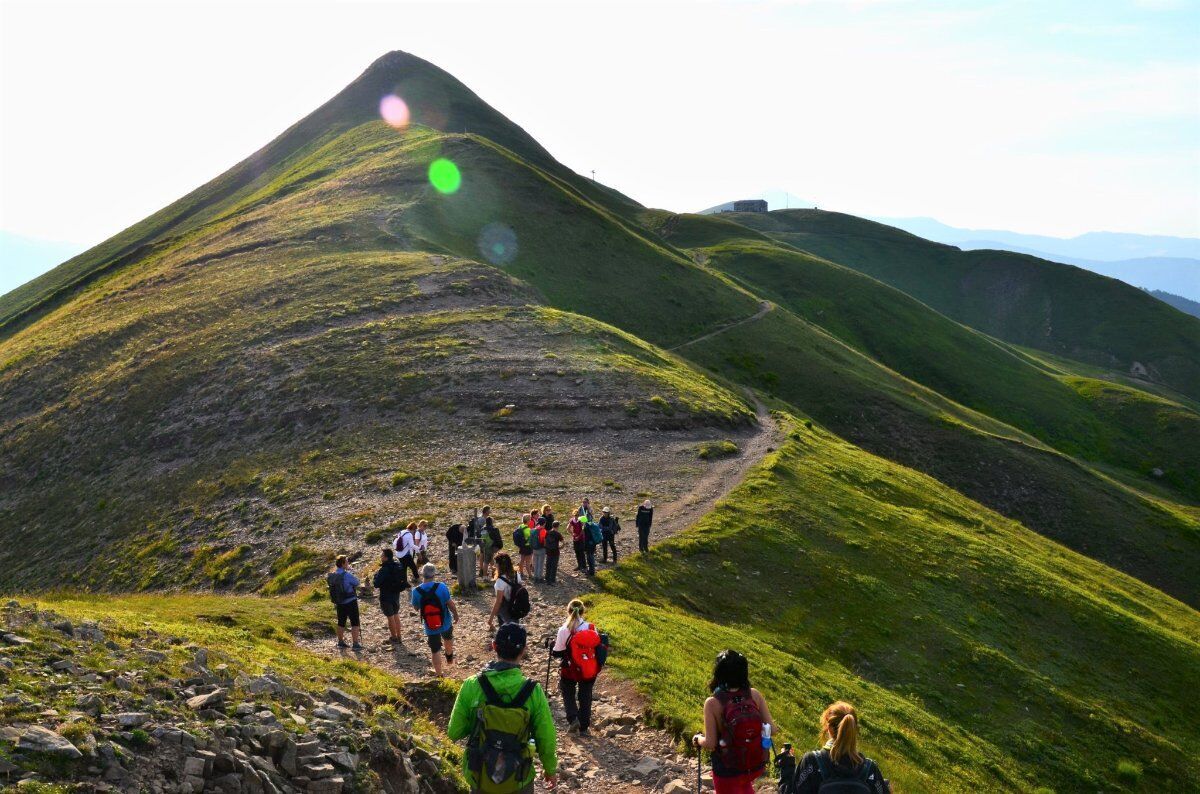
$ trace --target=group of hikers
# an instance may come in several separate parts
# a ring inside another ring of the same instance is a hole
[[[531,608],[526,582],[556,584],[560,552],[566,538],[549,504],[522,515],[511,535],[517,557],[502,550],[505,542],[486,505],[464,524],[455,524],[446,532],[451,572],[476,574],[493,580],[494,597],[487,619],[494,659],[460,686],[446,733],[454,741],[465,739],[464,772],[473,792],[504,794],[532,792],[536,778],[535,755],[548,788],[557,784],[557,733],[545,687],[521,671],[529,652],[526,620]],[[716,658],[703,707],[703,731],[691,739],[697,751],[697,791],[700,787],[700,750],[710,753],[715,794],[750,794],[773,760],[782,794],[848,793],[885,794],[891,789],[876,765],[858,751],[858,718],[853,706],[839,700],[820,715],[822,747],[796,759],[788,743],[772,758],[774,722],[764,697],[750,685],[748,659],[733,650],[724,650]],[[389,644],[401,640],[400,600],[413,576],[409,605],[419,618],[430,652],[433,671],[439,678],[454,661],[454,625],[459,619],[458,607],[447,584],[437,580],[438,568],[428,560],[428,523],[410,522],[380,553],[380,566],[372,578],[389,631]],[[609,655],[609,637],[585,617],[585,603],[573,598],[557,631],[541,638],[547,654],[546,688],[553,662],[558,659],[558,691],[562,698],[568,733],[589,737],[594,687]],[[605,507],[596,519],[586,498],[568,522],[578,572],[594,576],[596,547],[616,562],[619,520]],[[337,647],[361,650],[358,579],[351,571],[347,555],[339,555],[326,583],[337,613]],[[639,550],[647,552],[654,507],[648,500],[638,507]],[[353,644],[344,640],[348,624]]]

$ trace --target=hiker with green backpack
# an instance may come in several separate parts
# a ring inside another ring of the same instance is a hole
[[[892,789],[875,762],[858,752],[858,717],[853,705],[839,700],[831,705],[822,713],[820,720],[821,736],[827,740],[822,748],[805,754],[796,770],[790,794],[888,794]]]
[[[463,768],[470,790],[482,794],[526,794],[533,791],[536,772],[533,757],[536,751],[546,784],[552,788],[557,782],[557,736],[552,714],[545,694],[537,682],[524,676],[519,666],[526,656],[527,632],[520,624],[506,623],[499,628],[492,643],[496,658],[479,673],[465,680],[454,703],[447,731],[450,740],[467,739]]]

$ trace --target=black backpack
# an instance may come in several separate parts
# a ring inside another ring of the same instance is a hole
[[[487,528],[487,532],[491,545],[492,551],[500,551],[503,547],[503,539],[500,530],[493,524],[491,527]]]
[[[339,605],[357,595],[354,591],[346,585],[346,573],[344,569],[328,577],[329,596],[332,604]]]
[[[529,592],[523,583],[519,579],[515,582],[511,582],[505,577],[500,578],[510,586],[509,611],[510,616],[515,620],[519,620],[524,618],[531,612],[531,606]]]
[[[868,782],[881,773],[872,760],[866,759],[848,776],[844,776],[833,763],[827,750],[820,750],[815,756],[821,778],[821,783],[818,789],[819,794],[874,794],[874,787]]]

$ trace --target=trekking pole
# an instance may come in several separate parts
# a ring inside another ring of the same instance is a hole
[[[702,760],[702,749],[697,745],[697,770],[696,774],[697,784],[696,790],[697,794],[701,794],[702,792],[701,768]]]

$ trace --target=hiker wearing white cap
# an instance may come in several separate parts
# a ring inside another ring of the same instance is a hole
[[[638,508],[635,523],[638,533],[639,551],[643,553],[649,551],[649,536],[653,519],[653,506],[648,498]]]

